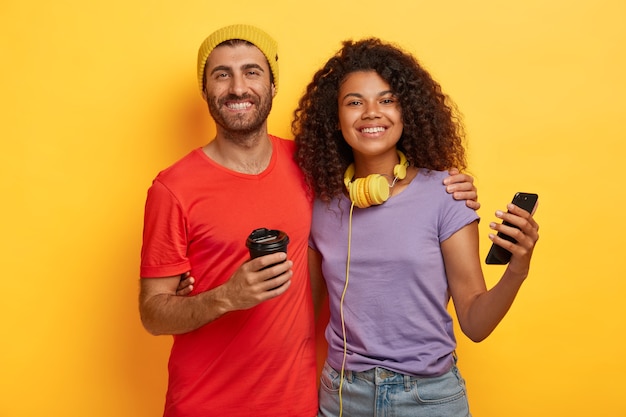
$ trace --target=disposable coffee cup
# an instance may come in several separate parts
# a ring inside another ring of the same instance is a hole
[[[258,228],[251,232],[246,241],[246,245],[249,250],[251,259],[266,255],[279,252],[283,252],[287,253],[287,246],[289,242],[289,238],[285,232],[278,230],[263,228]]]
[[[287,253],[287,246],[289,242],[289,238],[285,232],[278,230],[263,228],[258,228],[251,232],[246,241],[246,245],[248,248],[252,259],[262,256],[274,253],[281,252]],[[263,269],[269,268],[277,264],[273,264],[265,267]],[[270,288],[270,291],[274,289],[279,287]]]

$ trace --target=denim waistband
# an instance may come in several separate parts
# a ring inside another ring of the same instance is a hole
[[[410,389],[411,381],[418,378],[396,372],[383,368],[379,367],[365,371],[358,372],[347,370],[345,372],[345,379],[348,383],[352,383],[356,379],[366,380],[376,385],[396,385],[403,384],[406,388]]]
[[[364,371],[355,371],[345,370],[344,373],[346,382],[352,382],[355,378],[368,381],[376,385],[395,384],[404,384],[405,387],[410,386],[411,381],[427,378],[430,376],[424,376],[420,377],[403,374],[381,367],[378,367]],[[450,371],[456,364],[458,359],[455,351],[452,354],[453,361],[450,367],[444,374]],[[438,375],[433,375],[433,377],[440,376]]]

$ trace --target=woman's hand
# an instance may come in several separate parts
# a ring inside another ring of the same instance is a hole
[[[176,291],[176,296],[183,296],[187,295],[191,293],[193,289],[193,284],[195,283],[195,279],[190,276],[190,272],[185,272],[187,273],[181,274],[181,278]]]

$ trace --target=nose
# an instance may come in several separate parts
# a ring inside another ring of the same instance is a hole
[[[364,106],[363,111],[362,118],[365,119],[377,118],[380,117],[380,110],[377,104],[378,103],[369,103]]]
[[[244,78],[242,74],[236,74],[232,76],[231,81],[229,88],[229,92],[234,95],[239,96],[243,95],[247,90],[247,85]]]

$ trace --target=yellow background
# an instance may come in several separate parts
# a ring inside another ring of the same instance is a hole
[[[258,24],[280,40],[280,88],[270,120],[270,131],[289,138],[291,113],[309,77],[345,38],[372,35],[396,42],[415,53],[457,103],[464,114],[469,140],[470,168],[477,181],[481,204],[481,251],[485,254],[489,246],[487,225],[517,191],[539,192],[541,234],[531,274],[509,314],[488,340],[475,345],[458,332],[460,365],[466,379],[474,416],[625,416],[626,293],[623,154],[626,150],[626,4],[621,0],[530,0],[523,2],[479,1],[393,1],[239,2],[112,0],[106,2],[3,0],[0,6],[0,130],[1,254],[3,299],[0,303],[0,416],[159,416],[162,411],[170,337],[150,337],[140,325],[137,310],[138,268],[145,192],[157,172],[212,137],[214,129],[196,87],[195,64],[197,46],[210,31],[225,24],[242,22]],[[501,266],[484,267],[489,286],[500,276]]]

